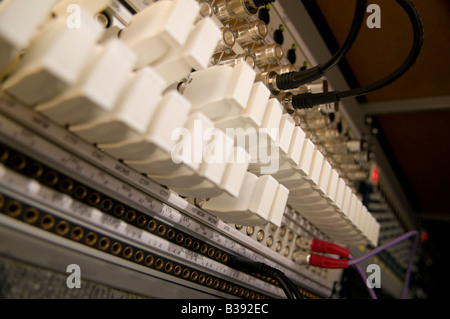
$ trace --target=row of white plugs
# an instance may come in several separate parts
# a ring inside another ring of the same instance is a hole
[[[379,225],[349,186],[345,182],[324,156],[306,136],[302,128],[285,119],[286,113],[281,118],[279,126],[279,151],[280,165],[278,170],[272,174],[279,182],[289,189],[289,195],[288,204],[314,224],[331,238],[344,244],[366,243],[370,242],[376,244],[379,231]],[[253,166],[256,173],[261,162]]]
[[[69,129],[116,157],[162,184],[170,187],[185,196],[200,197],[212,197],[224,193],[231,197],[238,197],[245,182],[247,192],[253,189],[253,201],[244,208],[245,214],[230,214],[222,217],[234,223],[250,223],[255,212],[260,214],[256,221],[260,224],[270,222],[280,225],[286,202],[287,190],[283,188],[270,176],[260,178],[247,172],[249,158],[246,150],[233,146],[233,142],[220,130],[215,130],[215,139],[223,141],[214,145],[229,145],[222,161],[214,162],[195,161],[197,150],[194,143],[190,152],[180,152],[177,157],[171,153],[176,145],[171,134],[179,127],[194,135],[199,123],[203,134],[209,129],[215,129],[215,124],[197,108],[191,108],[191,102],[175,91],[162,92],[172,81],[186,76],[192,68],[199,70],[206,68],[220,36],[220,31],[209,17],[194,24],[198,11],[198,3],[190,0],[158,1],[133,17],[131,24],[121,32],[121,40],[115,39],[99,44],[102,31],[92,20],[95,10],[83,10],[80,30],[67,28],[65,15],[59,11],[59,18],[49,22],[35,35],[26,50],[26,54],[1,88],[59,124],[68,125]],[[245,107],[250,96],[250,92],[263,91],[261,82],[252,90],[255,76],[254,70],[244,63],[235,68],[220,67],[229,84],[222,92],[228,98],[234,91],[245,92],[239,102]],[[249,185],[249,176],[258,182]],[[262,187],[268,182],[276,188]],[[49,3],[47,15],[52,10]]]
[[[235,145],[246,149],[249,154],[251,163],[256,160],[252,154],[261,138],[262,129],[267,129],[264,134],[270,135],[266,140],[272,139],[270,128],[274,128],[274,122],[277,129],[282,115],[282,107],[278,100],[270,97],[270,90],[261,82],[255,82],[256,73],[247,63],[243,62],[233,67],[221,65],[208,68],[191,74],[184,89],[184,95],[192,104],[192,109],[204,113],[214,122],[217,127],[226,132],[228,136],[232,138]],[[280,227],[287,202],[289,191],[272,176],[268,175],[259,176],[251,172],[246,172],[243,187],[237,198],[225,193],[201,203],[203,208],[227,221],[243,225],[263,225],[269,222]],[[250,134],[253,141],[251,146],[244,141]]]
[[[284,113],[282,105],[275,98],[271,98],[268,89],[259,82],[253,84],[251,73],[244,63],[230,70],[223,66],[217,66],[191,74],[183,94],[192,102],[193,108],[200,110],[209,116],[222,129],[232,128],[236,141],[260,139],[257,143],[244,145],[251,156],[251,161],[246,179],[247,185],[252,185],[255,175],[260,176],[269,162],[276,162],[276,166],[270,174],[285,190],[284,194],[289,194],[288,203],[330,237],[344,244],[371,243],[376,245],[379,231],[379,225],[350,188],[315,146],[311,140],[307,138],[301,127],[295,125],[294,121],[289,114]],[[244,191],[235,199],[226,194],[211,199],[203,204],[203,208],[218,214],[242,214],[242,207],[246,207],[252,196]],[[261,143],[260,129],[266,129],[268,137],[265,143]],[[256,223],[258,214],[253,214],[249,221]],[[249,186],[251,193],[255,187]],[[258,195],[265,194],[260,189]],[[270,178],[266,175],[259,178]],[[277,129],[274,133],[270,129]],[[268,182],[265,187],[270,188]],[[252,127],[256,130],[247,130]],[[273,152],[268,152],[268,147]],[[250,85],[254,86],[249,90]]]
[[[83,14],[83,29],[73,30],[65,27],[65,19],[61,18],[45,27],[33,42],[18,69],[5,84],[7,91],[31,106],[45,100],[36,108],[61,124],[71,124],[71,129],[90,141],[98,143],[107,151],[119,158],[125,158],[128,164],[148,174],[162,183],[177,188],[179,192],[191,196],[209,197],[218,195],[225,189],[232,197],[238,195],[242,178],[236,178],[236,172],[244,170],[245,162],[225,174],[226,169],[191,162],[183,168],[173,165],[168,156],[171,145],[167,132],[183,125],[189,107],[174,91],[163,97],[162,91],[169,79],[161,79],[180,71],[178,77],[184,76],[191,67],[204,68],[212,49],[206,49],[204,44],[205,34],[216,40],[218,32],[207,18],[194,26],[194,31],[185,33],[192,28],[179,28],[181,21],[185,21],[185,27],[192,24],[196,16],[195,2],[173,0],[154,6],[135,16],[133,23],[123,32],[122,41],[114,41],[102,46],[95,45],[102,32],[92,21],[89,14]],[[305,215],[313,208],[306,205],[305,191],[296,179],[283,180],[283,167],[288,171],[295,162],[293,153],[287,156],[290,135],[294,131],[291,118],[286,114],[282,115],[282,107],[275,98],[268,101],[269,92],[261,83],[254,84],[254,71],[244,63],[236,67],[218,66],[192,74],[184,94],[193,105],[192,112],[202,111],[215,122],[216,127],[224,129],[229,127],[280,128],[280,172],[274,175],[288,187],[293,182],[291,200],[297,209],[306,208]],[[237,209],[224,205],[218,208],[213,201],[207,202],[205,207],[231,221],[244,224],[260,224],[269,221],[280,225],[282,214],[280,208],[288,192],[269,177],[258,178],[246,172],[245,181],[258,180],[262,185],[270,180],[275,187],[271,193],[265,193],[264,199],[271,199],[270,204],[257,199],[260,192],[255,186],[247,187],[252,196],[247,193],[236,199]],[[192,128],[195,121],[203,121],[205,127],[214,127],[207,118],[198,113],[186,125]],[[137,65],[152,63],[154,68],[143,67],[137,72],[130,71]],[[240,198],[253,198],[257,204],[242,205]],[[175,72],[164,72],[164,66],[170,67],[176,65]],[[158,25],[153,24],[156,16],[165,16],[167,20],[159,20]],[[141,53],[151,47],[158,48],[150,54]],[[186,18],[186,12],[191,12],[190,19],[177,19],[181,15]],[[232,155],[242,154],[244,150],[234,149]],[[250,166],[254,171],[261,167],[257,163]],[[157,135],[166,128],[164,138]],[[198,171],[203,178],[193,178]],[[290,148],[297,154],[300,148]],[[276,215],[272,206],[279,208]],[[220,180],[222,188],[216,187]],[[320,218],[314,214],[311,219]],[[344,237],[354,239],[353,235]],[[299,136],[297,127],[295,136]],[[334,226],[328,232],[333,233]],[[47,101],[50,96],[56,97]]]
[[[247,129],[253,129],[253,134],[258,134],[259,130],[264,127],[269,128],[272,121],[273,109],[278,108],[282,112],[281,104],[275,99],[269,99],[271,93],[262,82],[255,82],[256,72],[248,63],[242,62],[233,67],[225,65],[217,65],[192,73],[188,79],[182,94],[191,102],[193,112],[200,112],[208,117],[213,125],[226,135],[234,146],[244,150],[250,155],[248,145],[235,141],[245,137]],[[223,193],[213,197],[201,204],[203,208],[229,222],[244,225],[263,225],[269,222],[280,227],[285,209],[289,192],[287,188],[280,184],[271,175],[259,176],[250,172],[246,172],[242,175],[243,184],[240,192],[233,197],[228,193]],[[250,156],[247,160],[246,171],[251,160]],[[234,157],[235,161],[240,162],[239,158]]]

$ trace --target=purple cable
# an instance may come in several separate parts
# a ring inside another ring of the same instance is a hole
[[[407,295],[412,268],[415,252],[418,245],[419,233],[417,230],[413,230],[408,232],[389,242],[379,246],[368,253],[364,255],[357,258],[353,258],[348,262],[349,266],[351,265],[355,266],[366,259],[375,255],[384,250],[391,247],[408,238],[412,236],[416,236],[411,252],[406,274],[403,288],[402,293],[402,299],[405,299]],[[365,277],[365,273],[364,275],[363,279]]]
[[[373,288],[370,288],[367,284],[367,278],[366,274],[362,268],[359,264],[354,264],[353,266],[358,272],[366,285],[368,289],[368,291],[372,299],[378,299],[375,293]],[[350,254],[349,258],[353,258]]]
[[[402,295],[402,299],[406,299],[408,290],[410,277],[411,275],[413,262],[414,260],[415,252],[417,248],[419,241],[419,232],[416,231],[417,234],[416,234],[415,238],[411,252],[408,264],[407,271],[405,278],[405,282],[403,288]]]

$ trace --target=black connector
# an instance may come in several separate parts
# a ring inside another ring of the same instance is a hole
[[[263,275],[271,277],[275,279],[279,284],[285,293],[288,299],[303,299],[303,297],[300,293],[298,289],[292,281],[281,271],[266,264],[260,262],[256,262],[249,260],[237,257],[233,257],[230,261],[229,265],[234,268],[250,273],[254,273]]]
[[[279,75],[276,78],[276,87],[280,90],[289,90],[297,88],[302,85],[311,82],[311,79],[318,79],[325,75],[325,74],[320,66],[316,66],[316,67],[299,72],[291,72]]]
[[[294,49],[290,49],[288,50],[286,55],[288,60],[291,64],[295,64],[297,59],[296,52],[296,50]]]
[[[259,19],[262,20],[267,26],[270,22],[270,14],[268,9],[264,7],[259,10],[258,15]]]
[[[310,93],[306,93],[293,96],[291,101],[293,109],[309,109],[315,106],[325,104],[338,102],[339,100],[338,96],[338,92],[334,92],[315,93],[317,94]]]
[[[232,267],[246,272],[266,275],[270,276],[283,275],[285,274],[281,271],[266,264],[242,258],[236,257],[230,258],[230,266]]]
[[[257,7],[261,7],[276,1],[277,0],[253,0],[254,5]]]

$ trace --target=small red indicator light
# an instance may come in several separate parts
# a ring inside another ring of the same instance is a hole
[[[421,238],[422,242],[426,242],[428,239],[428,235],[426,231],[424,229],[421,233]]]
[[[379,171],[377,167],[374,167],[372,173],[372,180],[373,184],[377,184],[378,182],[379,175]]]

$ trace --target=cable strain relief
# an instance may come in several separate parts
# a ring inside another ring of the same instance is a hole
[[[256,7],[260,7],[264,6],[273,2],[275,2],[275,0],[253,0],[253,2]]]
[[[257,272],[260,270],[258,266],[255,262],[242,258],[236,257],[234,257],[230,259],[229,264],[232,267],[242,270],[253,272]]]
[[[276,82],[278,89],[283,90],[288,90],[297,88],[302,85],[309,83],[320,78],[324,75],[322,71],[322,67],[323,66],[319,65],[312,68],[304,70],[297,72],[291,72],[282,74],[277,77]]]
[[[261,272],[266,274],[270,276],[276,276],[283,275],[285,274],[281,271],[277,269],[263,263],[257,262],[258,265]]]
[[[296,86],[294,78],[297,72],[289,72],[287,73],[281,74],[276,77],[276,85],[279,90],[288,90],[297,88],[299,86]]]
[[[300,94],[292,97],[292,106],[296,109],[307,109],[312,108],[315,106],[329,103],[333,103],[338,101],[337,92],[333,92],[317,93],[316,94],[308,93]]]

